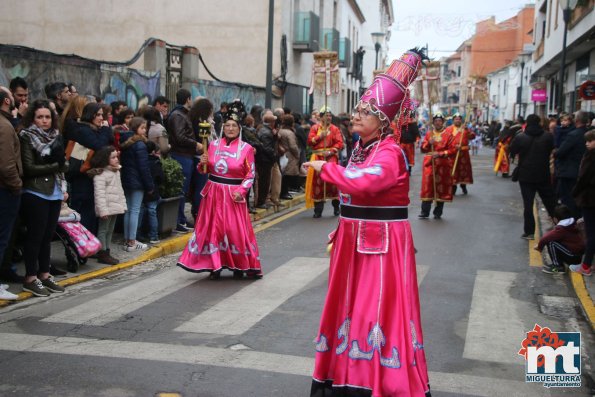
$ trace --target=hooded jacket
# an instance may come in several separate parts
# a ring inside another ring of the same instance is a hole
[[[523,132],[518,134],[512,141],[510,148],[510,156],[513,157],[518,154],[519,158],[518,162],[519,172],[519,182],[524,183],[532,183],[537,184],[550,183],[551,177],[549,165],[550,155],[554,147],[554,142],[552,134],[546,132],[538,125],[531,124],[527,126]]]

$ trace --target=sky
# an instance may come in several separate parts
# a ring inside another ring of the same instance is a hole
[[[388,63],[398,57],[410,48],[428,46],[430,58],[436,60],[441,57],[450,55],[467,39],[473,35],[476,22],[495,16],[496,24],[515,15],[526,4],[535,4],[530,0],[477,0],[473,1],[465,0],[393,0],[394,22],[391,28],[391,35],[388,45]]]

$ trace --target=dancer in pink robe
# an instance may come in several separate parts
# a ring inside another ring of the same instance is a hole
[[[211,279],[218,279],[223,268],[232,270],[235,278],[242,278],[246,273],[249,277],[262,278],[262,273],[258,246],[247,208],[247,194],[253,183],[255,173],[254,158],[254,148],[241,140],[241,127],[240,122],[245,112],[242,102],[236,101],[230,105],[228,112],[224,115],[223,136],[209,144],[208,154],[204,153],[198,166],[199,172],[204,173],[204,166],[207,165],[208,181],[201,193],[203,197],[193,234],[178,261],[178,265],[189,272],[211,272]]]
[[[359,133],[361,138],[346,167],[323,161],[315,161],[304,164],[320,173],[322,179],[337,186],[340,192],[341,210],[339,225],[330,237],[332,245],[330,263],[328,291],[316,340],[316,358],[311,391],[311,397],[345,396],[362,397],[421,397],[430,395],[421,321],[416,271],[415,252],[408,216],[409,175],[403,149],[398,145],[400,130],[407,117],[400,119],[393,134],[388,129],[390,121],[397,114],[405,116],[409,101],[408,86],[416,77],[424,55],[416,51],[409,51],[391,65],[386,74],[378,75],[372,85],[362,97],[352,116],[354,131]]]

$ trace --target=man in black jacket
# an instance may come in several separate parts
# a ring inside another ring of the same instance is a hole
[[[547,133],[541,128],[539,116],[532,114],[527,117],[525,130],[513,139],[510,146],[510,155],[513,159],[518,153],[518,181],[520,185],[524,208],[524,232],[521,237],[527,239],[534,239],[535,227],[535,221],[533,213],[533,205],[536,193],[538,193],[550,216],[553,216],[556,203],[555,195],[551,182],[551,176],[549,168],[550,155],[554,147],[554,142],[552,134]]]
[[[555,172],[556,176],[556,191],[558,199],[569,208],[574,218],[579,218],[581,213],[572,197],[572,190],[576,183],[581,160],[586,149],[584,136],[587,130],[587,126],[589,119],[587,112],[579,111],[576,116],[575,125],[575,129],[568,133],[559,148],[555,151],[554,155],[556,162]]]
[[[169,141],[171,146],[170,153],[171,157],[181,164],[184,176],[184,180],[183,189],[181,193],[184,197],[180,203],[177,223],[176,232],[187,232],[193,230],[194,224],[187,221],[184,211],[185,205],[185,198],[188,192],[193,171],[194,157],[203,151],[202,144],[198,142],[194,133],[189,116],[189,111],[192,105],[191,92],[185,89],[179,89],[176,94],[176,99],[177,105],[168,117],[167,129],[169,136]]]
[[[256,154],[256,167],[258,175],[258,191],[256,208],[267,209],[266,201],[269,191],[271,183],[271,174],[273,166],[277,160],[275,145],[276,141],[273,131],[277,117],[269,110],[265,110],[263,117],[263,124],[256,134],[262,145],[262,150]]]

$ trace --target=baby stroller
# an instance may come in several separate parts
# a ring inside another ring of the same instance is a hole
[[[87,258],[97,253],[101,248],[101,244],[97,238],[80,223],[80,214],[71,209],[63,202],[62,208],[56,229],[56,234],[65,247],[65,253],[67,260],[67,270],[74,273],[78,271],[79,267],[87,262]]]

